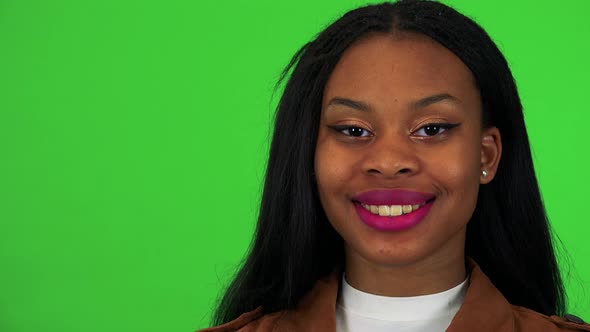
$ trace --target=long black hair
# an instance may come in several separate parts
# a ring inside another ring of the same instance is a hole
[[[467,226],[466,255],[472,257],[510,303],[526,307],[547,315],[563,314],[565,310],[565,292],[555,255],[551,233],[535,175],[521,104],[514,80],[505,58],[485,31],[475,22],[446,5],[434,1],[402,0],[395,3],[385,3],[358,8],[347,13],[319,33],[316,38],[298,50],[282,73],[278,85],[289,76],[277,108],[256,232],[247,257],[222,298],[213,318],[214,325],[222,324],[262,305],[265,313],[293,308],[318,279],[328,274],[343,261],[343,241],[330,224],[320,203],[313,172],[314,153],[318,131],[324,86],[343,52],[354,42],[370,33],[390,33],[394,31],[412,31],[428,36],[450,50],[465,63],[475,77],[482,98],[484,127],[496,126],[502,134],[503,152],[495,178],[491,183],[481,186],[475,211]]]

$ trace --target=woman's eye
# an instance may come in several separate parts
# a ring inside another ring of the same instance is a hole
[[[415,135],[425,137],[434,136],[446,131],[459,125],[460,124],[440,123],[432,123],[424,126],[414,132]]]
[[[363,128],[354,126],[334,126],[333,129],[347,136],[358,137],[365,137],[372,136],[371,132]]]

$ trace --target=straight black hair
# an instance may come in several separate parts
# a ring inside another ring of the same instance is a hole
[[[324,86],[342,54],[351,44],[370,33],[390,34],[396,31],[409,31],[426,35],[444,46],[464,62],[474,75],[482,100],[483,111],[482,122],[484,127],[496,126],[502,134],[503,151],[496,175],[491,183],[481,186],[475,211],[467,226],[466,255],[472,257],[511,304],[526,307],[547,315],[565,313],[565,292],[555,255],[552,238],[536,178],[520,100],[514,80],[505,58],[488,35],[477,23],[444,4],[432,1],[402,0],[395,3],[385,3],[358,8],[345,14],[297,51],[281,75],[277,87],[290,75],[278,105],[255,236],[246,259],[222,298],[213,318],[214,325],[225,323],[261,305],[267,313],[293,308],[316,281],[343,263],[343,241],[330,224],[320,203],[313,173],[314,152],[317,139]]]

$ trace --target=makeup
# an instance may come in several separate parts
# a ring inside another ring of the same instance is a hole
[[[352,202],[361,221],[368,226],[381,231],[402,231],[413,227],[420,223],[426,216],[430,210],[435,200],[435,196],[431,194],[417,192],[404,190],[376,190],[374,191],[365,192],[354,197]]]

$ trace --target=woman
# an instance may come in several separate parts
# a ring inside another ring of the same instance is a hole
[[[565,310],[564,290],[533,167],[521,105],[512,75],[504,58],[490,38],[476,23],[441,3],[409,0],[364,7],[345,14],[297,52],[279,81],[290,75],[278,108],[256,235],[247,259],[223,297],[213,321],[219,326],[204,331],[490,331],[531,331],[590,330],[590,326],[574,316],[559,317]]]

